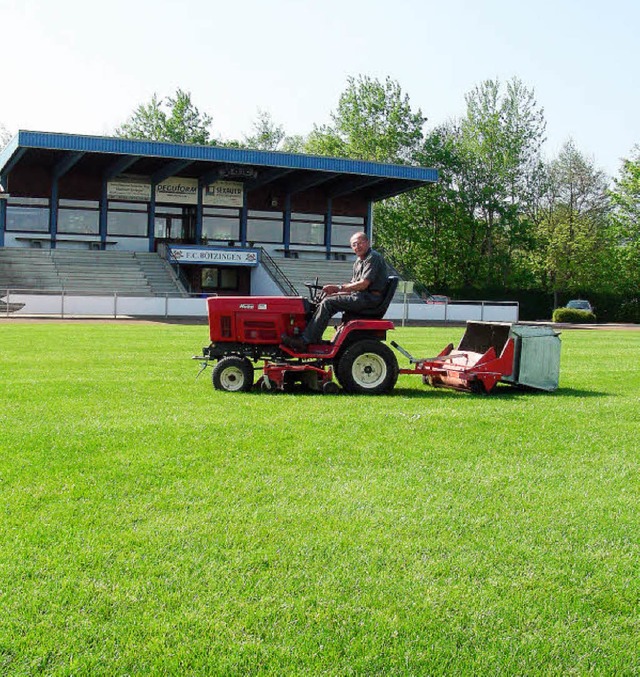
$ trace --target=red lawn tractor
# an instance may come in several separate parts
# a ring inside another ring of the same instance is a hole
[[[285,390],[299,386],[326,393],[339,392],[333,374],[345,392],[355,394],[384,394],[393,390],[399,374],[419,374],[425,384],[489,394],[498,382],[553,391],[558,385],[559,359],[559,338],[551,327],[512,323],[468,322],[466,331],[457,349],[450,344],[434,358],[415,358],[392,340],[391,345],[409,360],[409,368],[399,368],[395,353],[385,344],[387,332],[394,329],[393,322],[383,319],[397,287],[398,277],[390,277],[380,302],[376,307],[354,315],[344,313],[331,340],[308,346],[302,353],[282,344],[282,337],[301,335],[322,297],[321,287],[317,281],[307,284],[310,298],[258,296],[238,297],[211,297],[207,299],[210,337],[211,342],[196,359],[203,362],[203,369],[215,362],[212,377],[214,388],[225,391],[249,391],[254,385],[254,371],[262,370],[257,383],[262,390]]]
[[[327,393],[337,392],[338,388],[333,379],[334,373],[345,392],[378,394],[389,392],[395,385],[399,371],[396,355],[385,343],[387,331],[394,329],[393,323],[382,319],[396,290],[398,277],[390,277],[380,303],[374,308],[352,317],[345,313],[331,340],[308,346],[307,352],[299,353],[282,343],[282,335],[297,336],[303,332],[322,296],[321,286],[316,282],[307,284],[310,300],[299,297],[212,297],[207,299],[210,336],[211,344],[203,349],[203,356],[194,358],[204,361],[204,367],[211,361],[217,361],[212,374],[214,388],[219,390],[234,391],[249,391],[254,383],[254,364],[263,361],[262,374],[257,384],[264,390],[284,390],[296,384]]]

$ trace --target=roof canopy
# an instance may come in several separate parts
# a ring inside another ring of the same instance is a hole
[[[124,173],[148,176],[156,184],[171,176],[198,178],[204,184],[221,179],[243,180],[247,191],[269,186],[291,194],[317,187],[329,198],[349,195],[372,201],[381,200],[438,180],[437,169],[288,153],[105,137],[24,131],[20,131],[0,154],[0,183],[5,184],[7,176],[17,167],[39,166],[47,168],[53,176],[74,173],[98,174],[104,179],[111,180]]]

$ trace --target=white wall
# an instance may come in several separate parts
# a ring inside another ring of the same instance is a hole
[[[56,316],[123,317],[131,316],[180,317],[206,317],[207,313],[205,298],[157,297],[138,297],[115,295],[106,296],[73,294],[24,294],[0,292],[2,300],[11,304],[23,304],[22,308],[10,313],[11,316],[49,315]],[[518,322],[518,304],[493,304],[489,302],[449,304],[391,304],[385,318],[397,321],[450,321],[463,322],[469,320],[501,322]],[[254,295],[279,296],[268,283],[274,284],[265,270],[252,281]]]
[[[252,295],[261,296],[281,296],[282,292],[278,286],[273,280],[263,265],[255,266],[251,271],[251,291]]]
[[[392,303],[384,318],[395,320],[434,321],[464,322],[472,320],[479,321],[504,322],[517,322],[519,318],[519,307],[517,303],[494,303],[490,301],[481,301],[477,302],[458,302],[450,304],[409,303],[405,305],[401,303]]]

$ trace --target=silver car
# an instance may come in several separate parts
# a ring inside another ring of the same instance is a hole
[[[580,299],[569,300],[566,306],[568,308],[582,310],[590,312],[593,312],[593,308],[589,301]]]

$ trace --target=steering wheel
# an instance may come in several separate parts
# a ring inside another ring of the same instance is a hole
[[[319,279],[317,276],[313,282],[305,282],[304,285],[308,290],[309,295],[309,299],[312,303],[317,304],[321,301],[325,294],[322,291],[323,286],[319,284]]]

